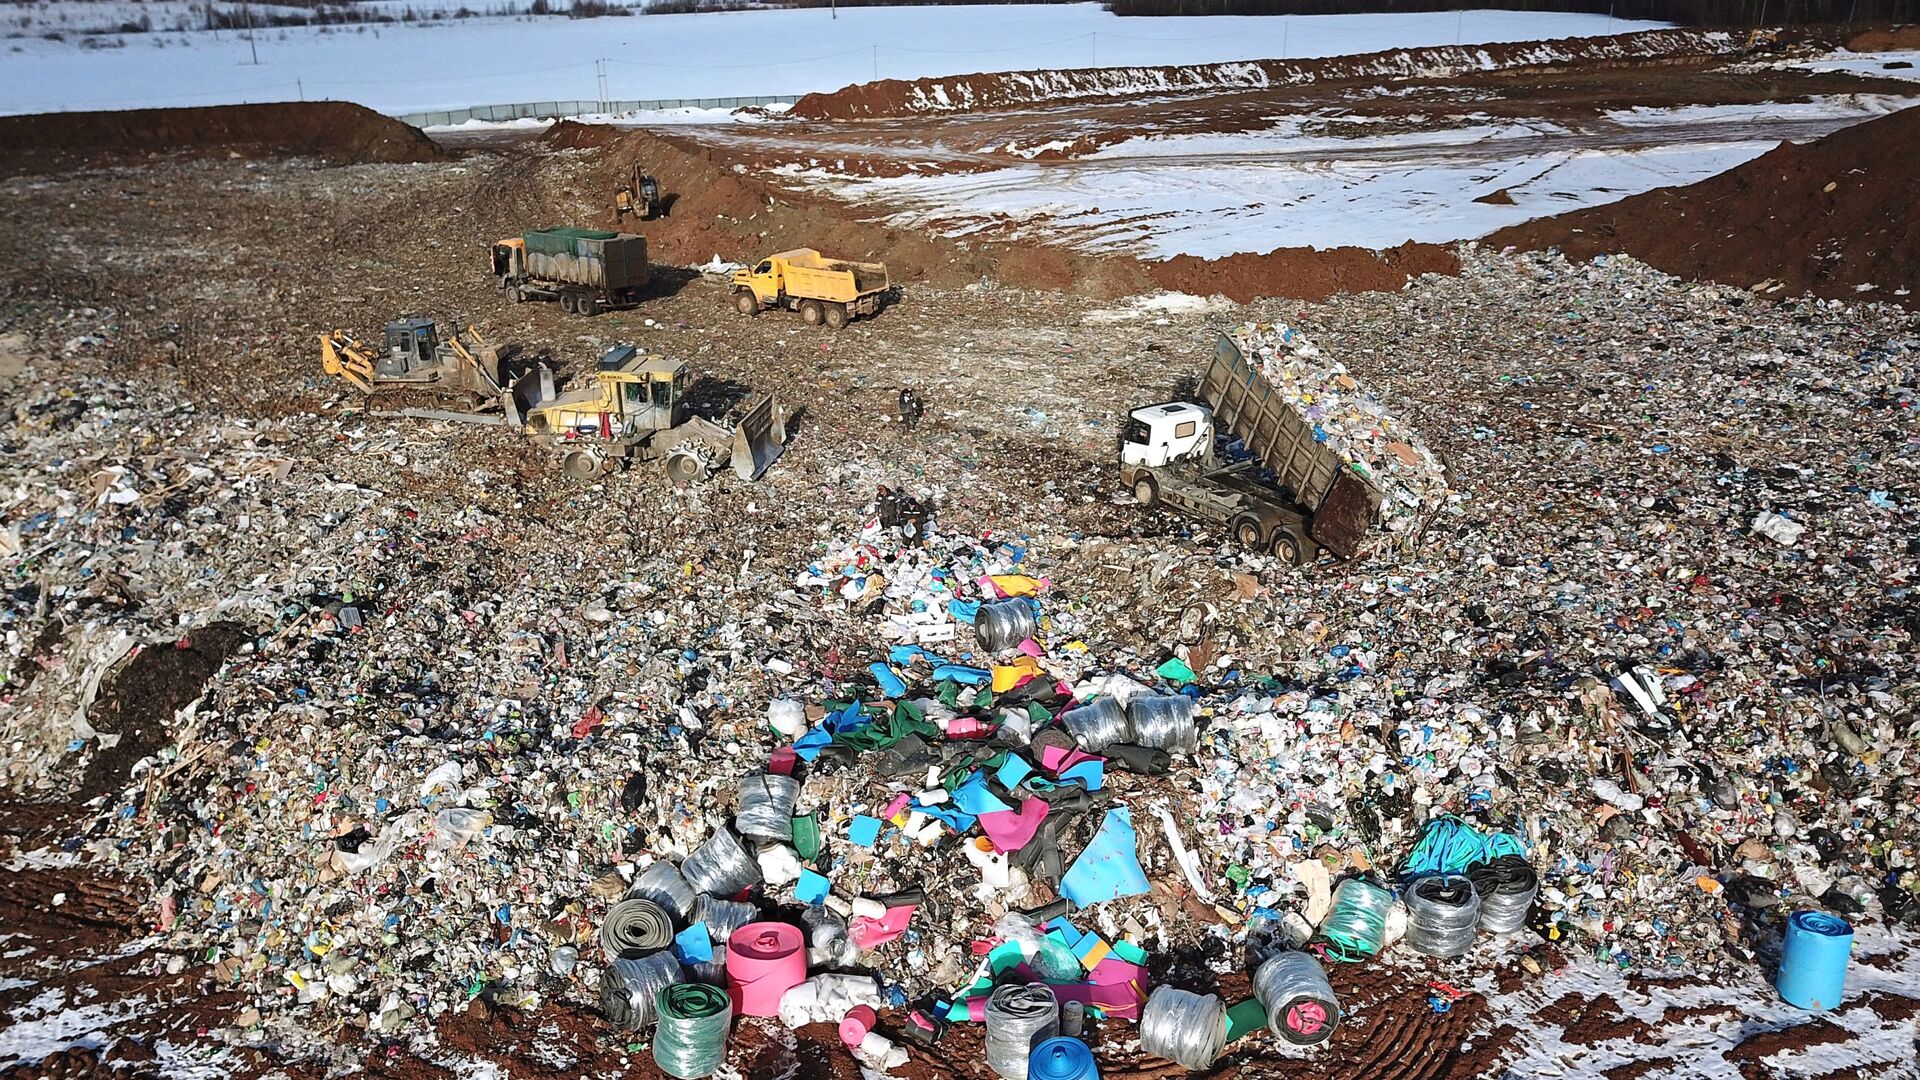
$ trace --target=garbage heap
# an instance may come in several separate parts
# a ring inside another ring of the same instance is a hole
[[[1343,363],[1327,355],[1298,328],[1282,324],[1245,323],[1232,332],[1237,345],[1288,403],[1313,425],[1315,435],[1353,469],[1372,480],[1382,491],[1382,524],[1400,545],[1413,541],[1422,523],[1447,496],[1449,486],[1445,466],[1410,423],[1354,378]]]

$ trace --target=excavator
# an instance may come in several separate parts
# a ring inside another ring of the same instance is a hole
[[[616,219],[622,219],[631,214],[643,221],[652,220],[662,211],[663,207],[659,185],[655,177],[642,172],[640,165],[634,165],[628,177],[617,190],[615,199]]]
[[[411,315],[388,323],[384,329],[385,348],[377,353],[340,329],[321,335],[321,359],[324,373],[342,378],[370,396],[385,389],[420,388],[468,394],[487,400],[497,400],[506,389],[509,380],[498,350],[470,326],[465,332],[465,341],[458,332],[443,338],[437,325],[431,320]]]

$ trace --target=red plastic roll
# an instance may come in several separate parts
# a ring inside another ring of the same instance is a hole
[[[805,937],[800,929],[789,924],[772,922],[756,922],[740,927],[729,937],[727,971],[729,995],[737,1015],[769,1017],[777,1015],[781,998],[787,990],[807,979]]]
[[[873,1028],[877,1021],[877,1015],[874,1009],[865,1005],[859,1005],[850,1010],[839,1024],[839,1033],[844,1043],[851,1047],[857,1047]]]

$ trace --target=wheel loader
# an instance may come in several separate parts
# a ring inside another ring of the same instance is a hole
[[[787,410],[770,395],[761,395],[749,404],[735,423],[724,424],[691,414],[686,405],[688,378],[686,362],[642,354],[634,345],[616,345],[605,352],[585,386],[527,407],[524,427],[529,436],[551,448],[566,476],[582,480],[596,478],[620,463],[660,462],[668,478],[678,487],[704,480],[726,465],[743,480],[755,480],[783,453],[787,439]]]
[[[385,350],[375,352],[340,329],[321,335],[321,359],[324,373],[344,379],[370,396],[384,389],[415,387],[468,394],[487,400],[497,399],[506,389],[509,380],[498,350],[470,326],[465,332],[465,341],[458,332],[444,338],[433,320],[411,315],[388,323],[384,329]]]

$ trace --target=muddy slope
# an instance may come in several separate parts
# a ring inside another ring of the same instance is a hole
[[[250,157],[312,156],[336,163],[408,162],[442,160],[446,152],[416,128],[347,102],[307,102],[168,109],[57,113],[0,117],[0,175],[54,171],[91,157],[108,158],[129,152],[215,150]]]
[[[1827,298],[1884,299],[1920,308],[1920,216],[1913,211],[1920,202],[1920,107],[1843,129],[1805,145],[1785,144],[1750,162],[1690,186],[1655,190],[1608,205],[1524,223],[1492,234],[1485,243],[1533,249],[1557,247],[1575,259],[1623,251],[1672,274],[1751,288],[1779,297],[1809,292]]]

